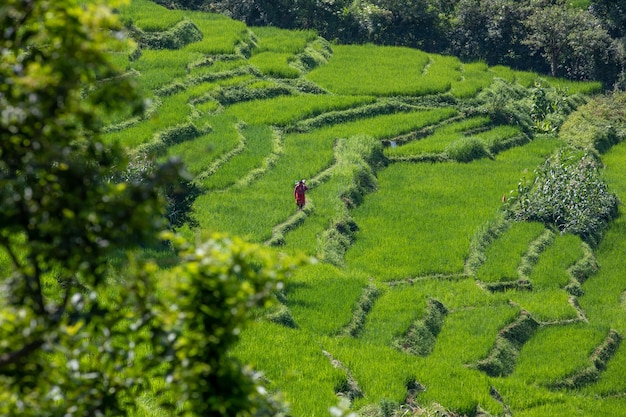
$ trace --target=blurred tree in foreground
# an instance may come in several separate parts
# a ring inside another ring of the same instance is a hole
[[[106,6],[72,0],[4,0],[0,6],[0,263],[0,416],[76,416],[127,415],[144,395],[156,399],[162,409],[178,415],[274,415],[279,407],[261,394],[254,376],[225,354],[246,322],[248,309],[264,304],[289,266],[256,247],[218,236],[196,247],[177,242],[181,253],[176,270],[160,272],[154,263],[125,260],[125,253],[160,242],[159,232],[167,227],[162,189],[181,180],[181,165],[168,161],[140,177],[121,181],[127,162],[121,149],[103,144],[98,138],[102,115],[128,105],[138,112],[143,106],[130,77],[125,77],[109,61],[108,50],[127,45],[116,18]],[[175,281],[178,285],[163,291],[158,285]]]

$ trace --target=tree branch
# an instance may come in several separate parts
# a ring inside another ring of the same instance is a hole
[[[18,350],[0,355],[0,369],[9,365],[16,363],[20,359],[30,354],[38,349],[44,344],[43,340],[39,339],[39,340],[32,341],[24,346]]]

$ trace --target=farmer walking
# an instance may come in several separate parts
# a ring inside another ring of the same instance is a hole
[[[294,195],[296,202],[299,211],[302,210],[305,204],[305,193],[308,189],[308,188],[305,183],[305,179],[301,179],[297,184],[294,189]]]

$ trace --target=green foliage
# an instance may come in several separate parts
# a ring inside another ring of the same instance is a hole
[[[106,147],[98,140],[99,114],[119,106],[140,105],[131,77],[118,77],[118,69],[111,65],[104,51],[104,45],[112,46],[108,31],[120,31],[117,21],[108,9],[95,5],[81,6],[69,1],[10,2],[4,5],[0,17],[7,34],[0,43],[3,58],[0,68],[1,143],[0,182],[1,197],[0,244],[10,263],[2,278],[3,287],[0,332],[1,413],[8,415],[53,415],[120,414],[135,401],[132,391],[144,388],[159,359],[136,355],[136,349],[161,341],[158,331],[151,336],[151,313],[146,304],[151,302],[152,283],[141,270],[135,271],[137,279],[125,281],[110,293],[103,293],[115,252],[141,243],[150,244],[156,231],[165,225],[159,191],[162,185],[177,177],[178,164],[167,164],[140,182],[113,183],[125,161],[120,149]]]
[[[138,43],[141,48],[152,49],[179,49],[188,44],[202,40],[203,35],[194,22],[187,20],[183,20],[167,30],[163,32],[143,32],[139,31],[135,35],[138,39]]]
[[[539,52],[549,64],[552,76],[563,75],[563,71],[572,78],[579,79],[591,79],[597,74],[596,65],[602,61],[607,61],[610,48],[610,36],[597,19],[589,11],[570,8],[563,3],[534,10],[524,22],[528,32],[528,36],[523,42],[529,46],[534,52]]]
[[[172,351],[168,365],[168,377],[173,383],[172,388],[176,393],[176,407],[181,415],[273,415],[277,405],[256,388],[258,377],[227,354],[233,347],[250,316],[250,308],[257,306],[266,306],[284,273],[297,265],[288,259],[280,260],[273,255],[243,241],[215,235],[196,247],[177,240],[175,245],[181,245],[179,255],[183,262],[172,270],[172,277],[176,277],[172,284],[172,312],[175,318],[168,326],[169,338],[172,344]]]
[[[564,150],[558,152],[536,170],[536,179],[533,185],[522,188],[518,206],[513,213],[513,217],[519,220],[536,220],[554,226],[563,232],[568,232],[579,235],[588,242],[595,243],[605,229],[608,223],[617,213],[618,200],[614,194],[610,193],[600,174],[600,161],[592,154]]]
[[[484,142],[475,137],[468,137],[457,140],[446,147],[445,152],[450,159],[461,162],[469,162],[475,159],[477,159],[490,156]]]
[[[617,93],[612,95],[597,97],[577,109],[564,123],[559,133],[560,137],[576,148],[585,149],[594,149],[602,153],[606,152],[613,146],[626,138],[626,116],[624,112],[624,106],[626,102],[626,95]]]
[[[227,355],[254,307],[265,305],[295,262],[233,239],[215,235],[197,248],[174,238],[181,252],[177,260],[166,250],[160,261],[179,264],[170,271],[159,272],[155,261],[126,262],[127,249],[147,248],[170,236],[156,236],[166,225],[165,196],[171,227],[189,224],[188,211],[195,191],[178,189],[190,186],[180,163],[171,160],[155,167],[144,159],[128,166],[120,147],[107,147],[100,141],[101,113],[131,104],[142,108],[131,77],[119,77],[119,70],[109,63],[104,46],[112,47],[109,32],[121,29],[108,8],[90,4],[81,8],[72,0],[61,1],[9,2],[0,13],[3,27],[11,28],[0,44],[4,58],[0,66],[1,143],[0,182],[1,201],[0,244],[3,266],[0,326],[0,413],[4,415],[44,416],[67,415],[124,415],[142,407],[146,395],[157,397],[155,413],[168,410],[176,415],[275,415],[281,406],[261,391],[257,376]],[[160,140],[166,147],[199,135],[193,124],[162,132]]]

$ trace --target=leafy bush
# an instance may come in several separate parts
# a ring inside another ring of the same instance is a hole
[[[144,32],[138,31],[139,35],[139,43],[141,48],[156,49],[179,49],[190,43],[197,42],[203,39],[203,35],[195,23],[189,20],[183,20],[171,28],[163,32]]]
[[[511,84],[501,79],[496,78],[490,87],[482,91],[478,94],[477,99],[479,106],[476,110],[480,113],[489,115],[491,119],[497,124],[518,125],[528,133],[532,132],[532,127],[534,123],[530,116],[530,112],[528,107],[525,103],[528,96],[528,90],[518,84]]]
[[[601,163],[593,154],[565,149],[559,151],[536,170],[536,179],[532,186],[525,188],[521,186],[521,194],[518,207],[514,209],[513,217],[518,220],[537,220],[556,227],[563,232],[571,232],[592,243],[596,242],[608,223],[617,213],[618,200],[616,196],[608,191],[608,187],[601,177]]]
[[[461,162],[469,162],[475,159],[478,159],[490,155],[484,142],[476,137],[465,137],[454,142],[447,146],[445,151],[449,158]]]
[[[567,119],[561,129],[559,136],[575,147],[583,149],[595,149],[601,152],[607,151],[610,147],[626,138],[626,113],[624,109],[626,102],[626,94],[615,94],[615,95],[599,97],[582,106]]]

